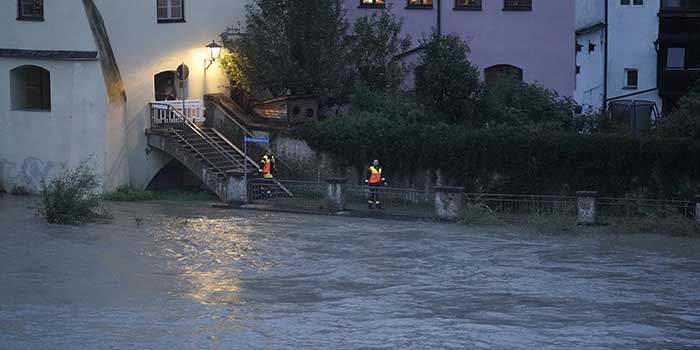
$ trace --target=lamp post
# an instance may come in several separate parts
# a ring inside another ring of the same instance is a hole
[[[213,40],[211,43],[206,45],[209,51],[210,57],[205,59],[205,65],[206,63],[205,70],[206,70],[219,58],[222,47],[222,46],[218,44]]]

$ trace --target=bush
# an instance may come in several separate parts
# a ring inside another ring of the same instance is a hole
[[[454,34],[444,35],[433,33],[430,38],[422,40],[423,50],[416,70],[415,83],[416,96],[419,102],[429,108],[450,116],[451,122],[472,125],[478,125],[478,104],[481,87],[479,80],[479,72],[476,66],[472,65],[467,56],[470,50],[467,44]]]
[[[666,116],[662,118],[658,126],[661,135],[669,137],[689,137],[700,141],[700,84],[698,84],[686,95],[680,99],[678,107]]]
[[[575,103],[569,99],[559,97],[556,92],[535,84],[530,84],[513,79],[501,78],[486,85],[481,102],[481,118],[483,127],[493,127],[502,126],[522,128],[537,125],[546,125],[548,129],[571,130],[574,126],[574,109]]]
[[[113,192],[107,193],[103,196],[105,200],[116,201],[139,201],[154,200],[158,199],[158,195],[156,193],[149,191],[142,191],[134,189],[126,185],[122,185]]]
[[[99,191],[100,183],[96,168],[87,161],[83,161],[74,168],[63,169],[60,173],[46,184],[42,182],[41,198],[37,208],[38,214],[51,224],[79,224],[104,215],[104,211],[102,207],[102,197]]]
[[[423,169],[441,169],[448,177],[472,191],[477,190],[478,180],[496,173],[505,181],[499,185],[499,190],[510,193],[543,193],[562,194],[562,189],[579,190],[596,190],[606,194],[620,195],[645,186],[657,197],[687,197],[700,181],[700,143],[689,139],[664,139],[645,136],[604,134],[581,135],[571,132],[539,132],[530,130],[496,129],[475,130],[446,124],[427,125],[387,116],[378,112],[359,112],[348,116],[330,119],[316,124],[308,124],[298,132],[312,147],[341,156],[351,165],[364,166],[371,158],[381,159],[387,174],[396,174],[404,170],[407,176]]]

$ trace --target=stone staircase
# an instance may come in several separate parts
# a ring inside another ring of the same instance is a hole
[[[151,128],[146,131],[149,146],[160,150],[174,157],[194,174],[223,201],[231,203],[242,203],[247,201],[247,187],[244,174],[243,155],[237,148],[231,146],[226,139],[222,137],[213,129],[202,128],[198,130],[174,127],[175,128]],[[250,167],[248,175],[252,176],[256,172],[255,167]]]

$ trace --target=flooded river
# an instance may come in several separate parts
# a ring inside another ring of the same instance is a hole
[[[502,227],[478,227],[215,209],[196,203],[148,203],[108,204],[115,217],[113,223],[71,227],[47,226],[34,216],[33,199],[4,196],[0,203],[0,349],[497,349],[700,349],[700,240],[649,235],[615,236],[611,235],[545,236]]]

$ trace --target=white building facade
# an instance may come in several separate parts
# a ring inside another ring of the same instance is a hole
[[[575,100],[590,110],[599,111],[607,101],[635,101],[654,104],[656,110],[661,110],[662,102],[657,89],[657,53],[655,43],[658,37],[659,24],[658,19],[660,0],[576,0],[577,33],[577,53],[576,57],[577,71]]]
[[[600,0],[576,0],[575,6],[576,20],[576,85],[574,95],[574,99],[583,106],[585,110],[591,112],[601,110],[603,104],[604,86],[603,80],[604,74],[605,17],[605,2]]]
[[[229,26],[243,20],[245,1],[222,0],[0,0],[0,100],[0,185],[7,190],[18,184],[34,192],[38,192],[42,180],[58,171],[61,166],[71,166],[91,157],[103,174],[104,190],[110,190],[125,184],[143,189],[158,171],[171,159],[168,155],[148,147],[144,130],[149,127],[150,113],[149,102],[159,99],[201,100],[204,94],[219,92],[226,87],[226,78],[217,63],[209,65],[209,50],[204,46],[216,39]],[[181,63],[189,67],[189,77],[182,83],[178,82],[174,71]]]

